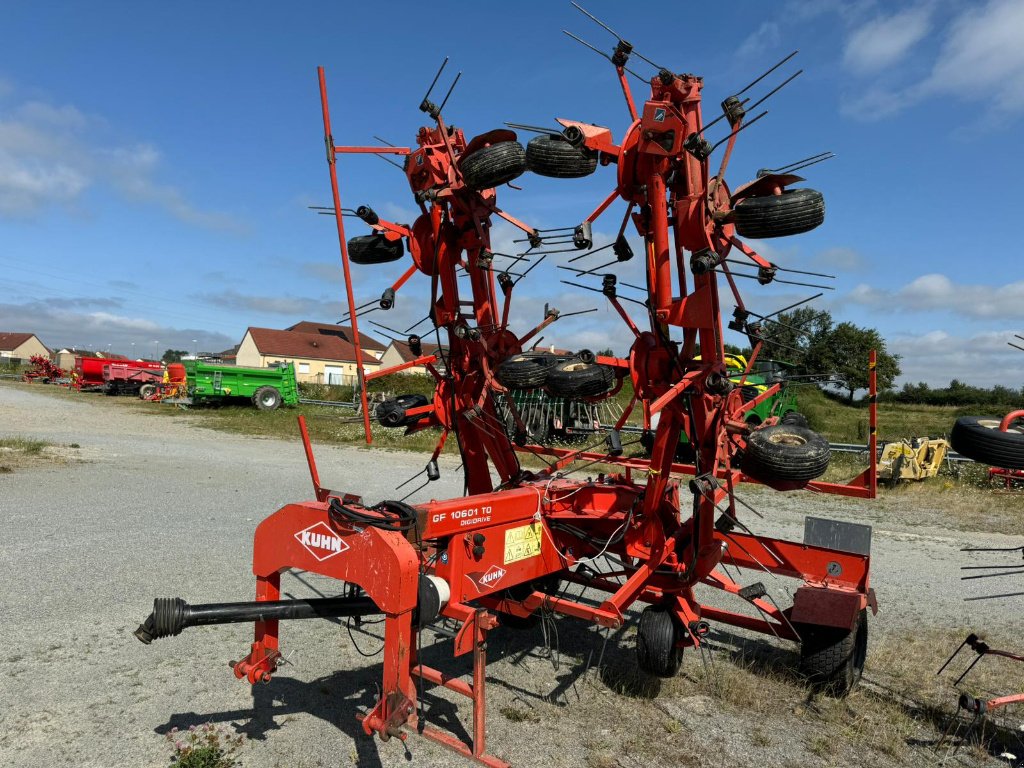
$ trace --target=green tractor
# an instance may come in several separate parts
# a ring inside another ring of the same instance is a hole
[[[758,426],[771,417],[779,417],[779,422],[807,428],[807,419],[797,411],[797,401],[795,391],[787,385],[787,378],[794,365],[785,361],[775,360],[757,361],[750,374],[742,375],[747,367],[747,359],[741,355],[726,355],[725,359],[730,379],[741,388],[741,395],[744,402],[750,402],[776,383],[781,384],[778,391],[745,413],[745,421],[752,426]],[[676,457],[683,461],[688,461],[694,456],[687,434],[681,432]],[[652,417],[651,430],[643,433],[641,443],[649,454],[653,443],[653,432],[658,422],[659,413]]]

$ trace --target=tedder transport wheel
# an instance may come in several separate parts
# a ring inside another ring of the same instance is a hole
[[[526,169],[526,154],[522,145],[516,140],[496,143],[473,152],[461,159],[459,165],[464,180],[469,189],[478,190],[489,189],[508,182],[520,176]]]
[[[830,459],[830,446],[824,437],[808,429],[789,424],[778,424],[753,431],[747,438],[747,448],[743,459],[742,470],[753,478],[766,482],[776,480],[806,482],[820,477],[827,469]]]
[[[868,634],[867,611],[861,610],[854,629],[848,630],[817,625],[797,624],[795,628],[802,638],[800,668],[814,689],[839,697],[846,696],[861,679],[866,658]]]
[[[553,366],[547,378],[547,387],[554,396],[565,397],[596,396],[604,394],[610,390],[614,381],[614,371],[611,367],[595,363],[584,362],[578,358]]]
[[[400,259],[404,253],[404,247],[401,239],[395,240],[389,240],[381,234],[372,234],[350,238],[347,243],[349,258],[352,263],[363,265],[383,264]]]
[[[995,418],[965,416],[957,419],[950,434],[950,442],[954,450],[962,455],[979,462],[1007,469],[1024,469],[1024,427],[1013,425],[1005,432],[999,430],[1001,419]]]
[[[558,361],[557,357],[549,353],[522,353],[508,358],[499,365],[497,372],[497,378],[502,385],[512,390],[525,390],[534,389],[542,386],[546,383],[549,371]]]
[[[646,673],[665,678],[674,676],[678,671],[682,661],[683,649],[677,645],[678,633],[677,623],[672,613],[663,606],[649,606],[642,611],[639,622],[636,643],[636,649],[638,664]]]
[[[281,404],[282,398],[279,392],[276,388],[269,386],[264,386],[257,389],[252,396],[252,400],[256,408],[260,410],[267,411],[276,410]]]
[[[421,417],[408,417],[406,412],[410,409],[426,406],[429,402],[427,397],[419,394],[407,394],[383,401],[375,408],[375,415],[381,426],[392,428],[409,426]]]
[[[790,425],[808,429],[809,425],[807,417],[800,413],[795,411],[791,411],[786,413],[781,417],[780,422],[782,424]]]
[[[156,391],[156,385],[147,383],[142,385],[139,390],[138,394],[139,398],[145,400],[152,396]]]
[[[598,158],[597,153],[574,145],[559,135],[540,135],[530,141],[526,149],[526,162],[529,170],[539,175],[557,178],[576,178],[588,176],[596,170]]]
[[[784,190],[781,195],[771,195],[747,198],[739,202],[734,208],[736,232],[744,237],[757,238],[768,238],[792,235],[809,231],[820,225],[824,220],[824,201],[821,193],[812,189]]]

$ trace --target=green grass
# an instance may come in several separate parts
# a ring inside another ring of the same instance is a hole
[[[16,453],[21,455],[30,456],[37,456],[41,454],[45,448],[52,444],[45,441],[19,437],[0,437],[0,451]]]

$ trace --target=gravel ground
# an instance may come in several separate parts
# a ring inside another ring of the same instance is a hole
[[[166,766],[170,752],[162,733],[214,721],[250,737],[239,756],[244,767],[368,765],[453,765],[452,754],[424,739],[385,743],[363,737],[353,714],[373,704],[380,675],[379,658],[361,658],[345,629],[319,621],[285,624],[282,637],[289,663],[269,685],[252,689],[234,679],[225,663],[247,653],[252,627],[241,625],[187,630],[182,636],[145,647],[130,635],[157,596],[181,596],[192,603],[252,598],[251,544],[254,525],[280,505],[312,496],[301,444],[203,430],[193,417],[172,418],[129,411],[95,395],[69,401],[0,384],[0,433],[80,445],[78,462],[0,474],[0,513],[7,527],[0,546],[6,577],[0,624],[2,697],[0,708],[0,766]],[[537,634],[500,631],[491,634],[488,685],[490,748],[516,765],[592,765],[643,730],[631,712],[659,711],[677,724],[660,733],[678,759],[661,757],[663,765],[825,765],[796,741],[751,738],[751,725],[726,716],[709,718],[700,695],[659,700],[656,710],[610,692],[584,661],[600,653],[602,636],[594,629],[559,619],[561,663],[556,670]],[[874,638],[919,627],[1019,628],[1024,602],[1017,598],[965,603],[963,597],[997,592],[981,581],[964,588],[957,567],[969,562],[961,546],[1021,546],[1023,538],[902,525],[878,518],[870,503],[806,494],[776,494],[754,488],[743,494],[767,519],[746,518],[756,532],[800,539],[806,513],[874,524],[873,580],[882,610],[871,625]],[[393,496],[393,487],[423,467],[423,455],[320,446],[316,450],[322,478],[329,487],[359,491],[371,500]],[[288,574],[282,588],[297,597],[337,588],[334,581]],[[430,486],[430,495],[443,499],[461,494],[462,484],[452,460],[442,460],[442,479]],[[425,660],[448,669],[467,670],[462,660],[451,662],[448,642],[426,638]],[[433,719],[457,725],[450,698],[429,695]],[[351,632],[363,652],[380,647],[374,626]],[[610,645],[606,665],[630,664],[631,651]],[[683,758],[701,744],[709,746],[696,764]],[[594,725],[595,709],[619,714]],[[640,765],[624,755],[607,765]],[[875,756],[852,764],[893,764]],[[460,702],[458,716],[468,724],[469,706]]]

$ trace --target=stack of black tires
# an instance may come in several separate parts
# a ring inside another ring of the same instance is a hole
[[[567,398],[598,397],[609,392],[615,383],[615,372],[613,368],[597,363],[594,354],[586,349],[571,358],[561,357],[549,352],[527,352],[512,356],[500,364],[497,371],[497,379],[505,387],[512,390],[528,390],[544,388],[553,396]]]

